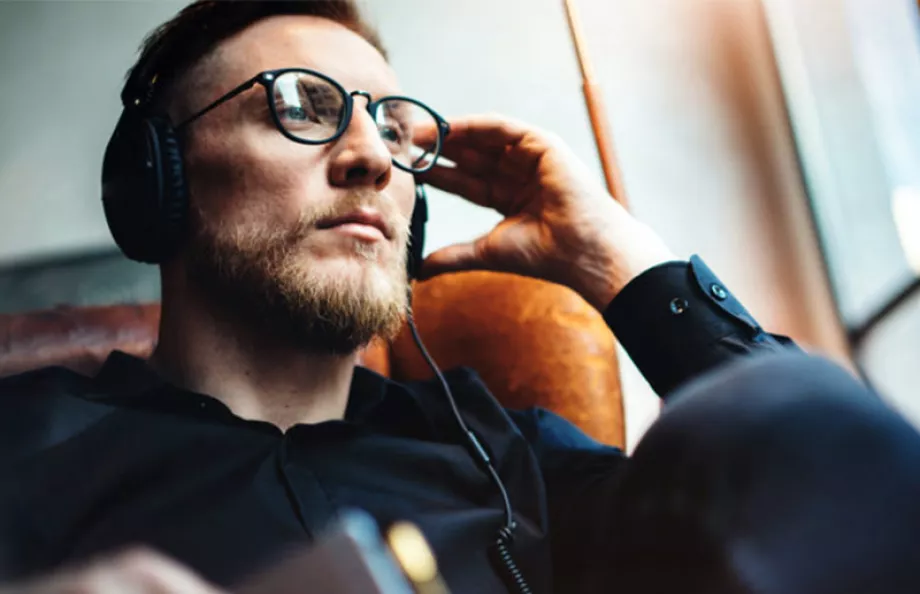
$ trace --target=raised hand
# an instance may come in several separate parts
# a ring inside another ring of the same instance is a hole
[[[498,116],[472,116],[450,120],[451,132],[445,139],[442,154],[457,167],[439,165],[419,177],[419,181],[458,195],[474,203],[495,209],[505,217],[491,232],[469,243],[450,246],[431,254],[423,265],[421,275],[425,278],[447,272],[475,269],[501,271],[540,278],[571,287],[598,309],[603,309],[628,282],[649,268],[676,258],[655,233],[629,215],[559,137],[528,125]],[[434,129],[418,129],[415,138],[421,143],[430,142],[435,133]]]

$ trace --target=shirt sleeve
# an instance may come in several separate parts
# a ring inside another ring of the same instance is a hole
[[[734,358],[762,351],[777,351],[799,348],[788,338],[766,332],[698,255],[687,262],[669,262],[650,269],[629,283],[615,298],[603,313],[605,320],[638,368],[658,394],[664,397],[683,383]]]

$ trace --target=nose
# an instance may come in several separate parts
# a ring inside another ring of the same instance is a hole
[[[347,129],[334,145],[329,171],[329,180],[332,185],[338,187],[373,187],[380,192],[389,184],[392,172],[392,155],[380,136],[377,126],[366,107],[366,103],[356,99],[351,119]],[[366,100],[370,99],[363,93],[357,93]]]

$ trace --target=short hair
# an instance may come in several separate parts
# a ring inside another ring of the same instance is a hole
[[[195,0],[171,19],[151,32],[142,43],[138,60],[129,71],[122,98],[125,105],[134,104],[138,99],[149,111],[164,113],[177,99],[176,94],[184,77],[217,48],[221,42],[263,19],[280,15],[305,15],[325,18],[343,25],[361,36],[387,58],[387,53],[376,30],[368,23],[355,0]]]

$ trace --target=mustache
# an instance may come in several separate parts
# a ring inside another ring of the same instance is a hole
[[[246,247],[272,253],[276,257],[281,257],[297,245],[307,240],[317,231],[319,221],[346,216],[360,208],[372,209],[378,212],[397,245],[407,245],[410,241],[410,216],[402,212],[394,200],[377,191],[362,189],[344,193],[326,204],[306,204],[296,220],[272,224],[268,222],[273,218],[268,206],[264,211],[258,207],[252,217],[229,226],[218,218],[209,215],[193,201],[191,205],[191,234],[198,249],[204,249],[211,243],[229,246]]]
[[[324,207],[310,209],[302,211],[298,221],[291,230],[297,237],[305,237],[316,230],[318,224],[322,221],[344,217],[360,209],[368,209],[378,212],[387,229],[392,232],[394,238],[401,240],[407,240],[410,224],[410,217],[402,212],[393,200],[382,195],[378,192],[370,190],[350,191]]]

